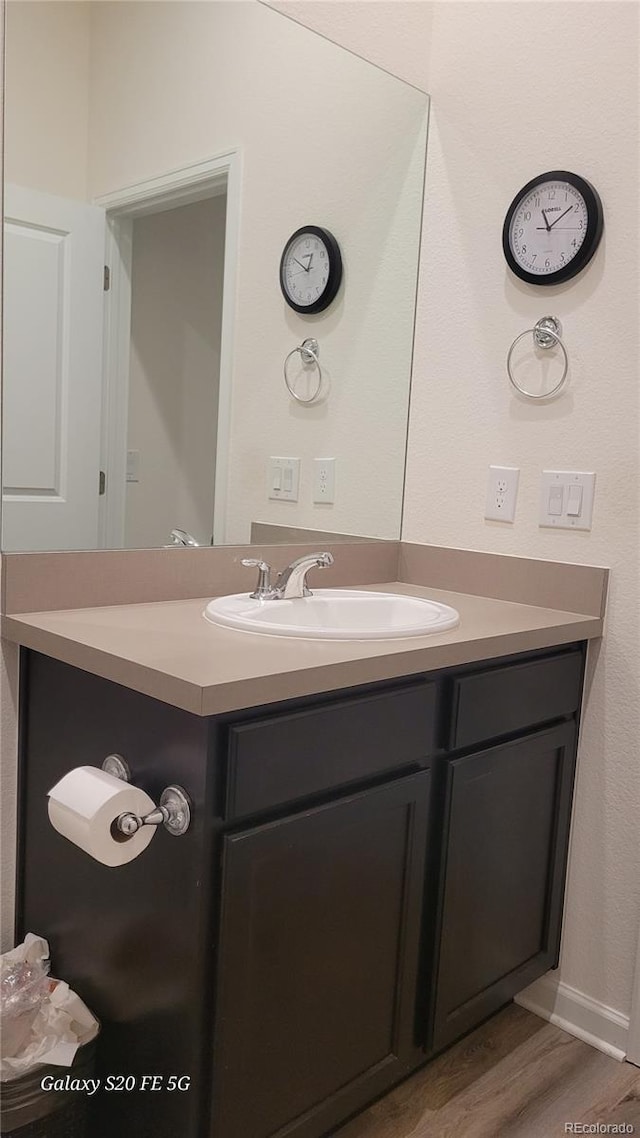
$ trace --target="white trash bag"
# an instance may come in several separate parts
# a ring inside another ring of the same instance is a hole
[[[37,1065],[48,1064],[67,1067],[71,1065],[78,1048],[93,1039],[98,1034],[99,1024],[83,1002],[65,983],[49,977],[49,945],[45,939],[28,933],[23,943],[0,957],[0,1081],[14,1079],[25,1074]]]

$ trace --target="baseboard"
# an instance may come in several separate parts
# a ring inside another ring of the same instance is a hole
[[[629,1018],[614,1009],[592,999],[581,992],[561,982],[551,972],[535,982],[515,998],[516,1003],[619,1061],[623,1061],[626,1057],[629,1028]]]

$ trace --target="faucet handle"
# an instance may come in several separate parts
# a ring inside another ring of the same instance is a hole
[[[249,595],[253,600],[272,595],[271,576],[271,567],[264,561],[260,559],[249,558],[241,559],[241,564],[245,567],[257,568],[259,570],[258,581],[255,590]]]

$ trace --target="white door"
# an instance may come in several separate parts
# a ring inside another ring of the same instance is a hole
[[[104,248],[105,213],[103,209],[9,184],[5,189],[4,286],[4,398],[2,547],[6,550],[92,549],[97,547],[98,535]]]

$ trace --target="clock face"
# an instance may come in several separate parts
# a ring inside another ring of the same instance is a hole
[[[288,304],[298,312],[310,314],[322,311],[332,302],[338,290],[342,275],[342,260],[337,242],[329,231],[315,226],[305,226],[294,233],[285,246],[280,265],[280,282],[283,294]]]
[[[534,284],[555,284],[571,278],[585,266],[595,251],[602,232],[602,209],[600,200],[594,189],[585,180],[567,172],[557,171],[540,176],[528,184],[517,196],[507,213],[503,231],[503,246],[508,265],[521,279]]]

